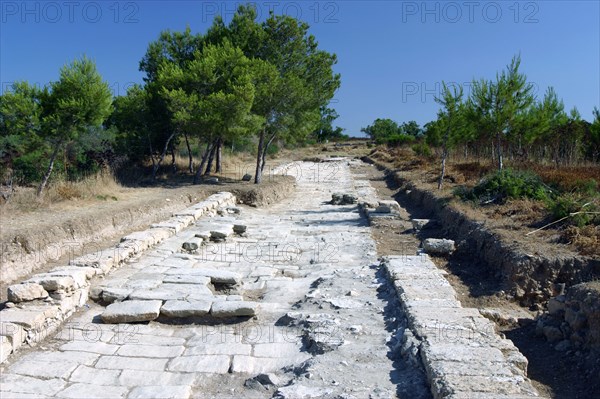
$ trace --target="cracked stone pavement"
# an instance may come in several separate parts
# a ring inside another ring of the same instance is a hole
[[[197,317],[161,317],[151,322],[106,324],[100,318],[106,307],[91,301],[58,331],[36,348],[21,351],[2,369],[0,398],[56,397],[61,398],[294,398],[310,397],[333,398],[429,398],[430,394],[423,373],[399,356],[397,332],[404,329],[402,314],[393,288],[380,268],[367,220],[359,212],[357,205],[327,205],[333,192],[370,195],[368,183],[351,173],[351,161],[339,160],[329,163],[295,162],[287,172],[297,178],[297,189],[290,198],[262,210],[240,205],[241,212],[202,219],[97,282],[95,287],[113,292],[113,300],[132,299],[153,301],[208,301]],[[216,228],[235,224],[246,225],[247,231],[242,235],[231,235],[225,241],[204,244],[195,252],[182,251],[182,243]],[[210,306],[239,301],[256,304],[256,316],[214,318],[207,313]],[[233,284],[225,284],[208,276],[225,272],[235,277]]]

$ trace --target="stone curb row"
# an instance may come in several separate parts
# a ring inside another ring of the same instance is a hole
[[[446,398],[513,399],[540,397],[526,375],[528,361],[510,341],[497,334],[495,324],[481,315],[477,309],[463,308],[456,298],[456,292],[444,277],[445,272],[439,270],[426,254],[412,256],[388,256],[381,263],[393,283],[407,318],[408,326],[402,339],[401,352],[417,365],[424,369],[430,384],[431,391],[435,399]]]
[[[133,257],[138,256],[148,249],[181,231],[205,215],[215,214],[218,207],[235,205],[236,199],[234,195],[228,192],[220,192],[184,210],[176,213],[167,221],[151,225],[149,229],[133,233],[123,237],[118,245],[100,252],[76,258],[70,261],[69,265],[57,267],[46,273],[37,274],[25,281],[8,287],[8,302],[6,308],[0,311],[0,363],[4,363],[9,356],[26,343],[32,347],[57,330],[67,318],[86,303],[89,297],[91,280],[94,276],[103,276]]]

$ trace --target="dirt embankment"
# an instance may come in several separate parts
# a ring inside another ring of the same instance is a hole
[[[366,156],[363,161],[373,164],[391,174],[401,189],[399,196],[410,203],[418,204],[440,221],[447,236],[455,240],[461,251],[475,255],[502,280],[505,291],[509,292],[524,305],[528,306],[541,303],[558,294],[564,287],[600,278],[600,260],[578,254],[535,239],[513,234],[486,226],[485,219],[479,220],[470,216],[448,203],[448,198],[438,197],[434,192],[418,187],[400,173],[390,170],[387,165]]]
[[[295,180],[288,176],[273,176],[259,186],[249,183],[236,182],[213,185],[187,186],[176,188],[142,188],[119,201],[96,201],[83,204],[74,202],[58,209],[48,209],[11,215],[0,209],[1,228],[0,235],[0,279],[3,293],[6,285],[22,279],[56,261],[65,262],[72,258],[97,251],[125,234],[145,228],[151,224],[170,217],[174,213],[219,191],[229,191],[235,194],[239,202],[256,207],[265,206],[281,200],[289,195],[294,190]]]

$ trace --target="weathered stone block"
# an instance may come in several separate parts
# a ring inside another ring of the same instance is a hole
[[[173,301],[168,301],[161,307],[160,313],[162,316],[175,318],[192,317],[198,317],[207,315],[211,308],[212,302],[208,301],[181,301],[175,300]]]
[[[156,300],[140,301],[142,300],[133,300],[129,301],[114,303],[108,306],[101,316],[102,320],[106,323],[124,323],[146,321],[150,321],[156,319],[158,316],[162,305],[162,301]]]
[[[43,287],[43,286],[37,283],[27,283],[23,284],[18,284],[12,285],[8,287],[8,301],[16,303],[35,300],[36,299],[42,299],[48,297],[48,293]]]
[[[214,317],[220,318],[237,317],[248,317],[256,315],[258,308],[258,303],[253,302],[239,301],[220,301],[212,303],[211,314]]]

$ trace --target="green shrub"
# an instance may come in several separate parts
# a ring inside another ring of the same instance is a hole
[[[14,174],[16,184],[25,185],[35,183],[40,181],[47,167],[46,153],[42,150],[34,151],[22,155],[14,159],[13,164],[13,176]]]
[[[430,147],[425,143],[424,142],[415,144],[411,147],[417,156],[430,157],[432,154]]]
[[[270,144],[266,151],[268,156],[275,156],[280,150],[279,146],[275,144]]]
[[[404,134],[394,134],[385,139],[385,143],[391,146],[400,146],[406,144],[412,143],[415,139],[415,137]]]
[[[512,199],[525,198],[548,201],[552,197],[552,192],[541,180],[536,174],[524,171],[517,171],[509,169],[504,169],[486,177],[477,185],[471,189],[462,188],[455,190],[455,194],[466,200],[479,201],[483,203],[498,202],[503,202],[507,199]]]
[[[598,194],[596,191],[596,199],[592,198],[575,193],[569,193],[563,194],[554,199],[548,201],[548,209],[554,218],[558,220],[568,217],[566,223],[581,227],[593,224],[597,225],[600,224],[600,208]]]

